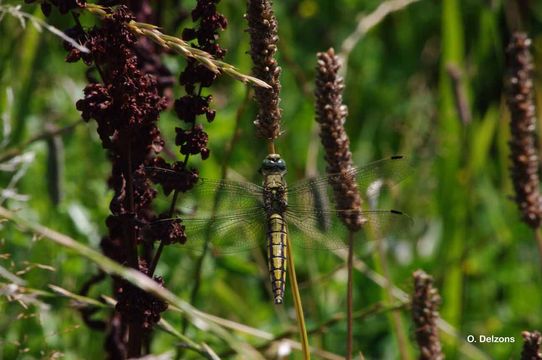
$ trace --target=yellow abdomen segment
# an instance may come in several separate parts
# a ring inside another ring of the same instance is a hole
[[[287,241],[287,228],[283,217],[279,214],[272,214],[268,221],[268,231],[267,235],[268,245],[268,265],[274,298],[274,304],[282,304],[284,298],[286,275],[286,246],[288,246]]]

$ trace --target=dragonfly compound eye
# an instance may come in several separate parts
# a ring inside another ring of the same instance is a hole
[[[271,170],[274,166],[273,162],[270,160],[269,159],[265,159],[262,163],[261,169],[265,171],[267,170]]]
[[[260,169],[260,172],[265,174],[278,173],[284,173],[286,170],[286,165],[284,161],[282,160],[278,154],[272,154],[267,157],[267,158],[263,160],[262,165]]]

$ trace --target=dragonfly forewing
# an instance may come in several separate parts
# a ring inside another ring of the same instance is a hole
[[[221,179],[211,179],[200,177],[194,187],[187,192],[182,194],[179,199],[180,204],[179,209],[183,212],[193,212],[202,209],[207,212],[204,216],[217,216],[224,215],[241,214],[259,209],[262,205],[262,187],[252,183]],[[148,171],[162,172],[171,176],[177,176],[176,172],[172,170],[163,168],[149,167]]]
[[[201,218],[194,218],[188,217],[181,219],[181,224],[183,225],[186,238],[186,242],[180,246],[196,253],[202,253],[206,247],[218,254],[231,254],[247,250],[258,247],[265,243],[265,213],[261,210],[256,210],[243,213],[239,213]],[[159,226],[161,222],[174,221],[178,221],[178,219],[160,219],[149,226]]]

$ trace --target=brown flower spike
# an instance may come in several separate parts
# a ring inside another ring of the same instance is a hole
[[[542,360],[541,346],[542,342],[542,335],[537,331],[532,332],[524,331],[522,335],[524,342],[521,355],[521,360]]]
[[[360,229],[364,222],[360,212],[362,202],[357,188],[356,179],[352,175],[353,166],[352,155],[349,149],[349,139],[344,128],[345,120],[348,112],[346,105],[342,104],[342,91],[344,87],[343,80],[338,74],[340,67],[340,62],[333,49],[330,49],[326,52],[317,54],[318,63],[317,68],[315,98],[316,96],[316,119],[320,124],[320,138],[326,153],[325,158],[328,164],[326,170],[328,174],[337,174],[333,176],[330,184],[333,188],[337,210],[342,210],[339,215],[344,224],[352,231],[356,231]]]
[[[248,0],[246,17],[249,25],[248,31],[250,35],[250,53],[253,63],[253,75],[269,84],[272,88],[255,87],[255,99],[259,106],[259,110],[255,124],[259,136],[269,140],[273,140],[279,137],[281,133],[280,124],[281,114],[281,110],[279,106],[280,100],[280,90],[281,88],[279,80],[281,69],[278,65],[274,57],[277,50],[278,35],[277,28],[277,22],[272,9],[272,0]]]
[[[537,150],[535,144],[535,126],[536,120],[533,99],[533,88],[532,75],[533,67],[531,55],[529,49],[532,41],[523,33],[515,33],[507,49],[507,61],[508,73],[506,82],[507,90],[507,101],[511,116],[510,127],[511,131],[510,150],[510,158],[512,162],[511,175],[515,190],[515,200],[522,214],[523,221],[533,228],[537,228],[541,225],[542,205],[539,188],[538,161]]]
[[[414,292],[412,300],[412,314],[415,325],[415,335],[420,351],[419,359],[424,360],[439,360],[444,359],[438,335],[437,321],[439,317],[438,310],[438,306],[440,305],[441,299],[437,291],[433,286],[433,278],[421,270],[417,270],[413,275],[414,281]]]

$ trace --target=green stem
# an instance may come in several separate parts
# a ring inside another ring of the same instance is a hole
[[[349,234],[348,243],[349,244],[348,251],[347,270],[348,274],[347,289],[347,331],[346,354],[346,360],[352,360],[353,340],[353,258],[354,232],[350,230]]]
[[[303,356],[303,360],[310,360],[310,354],[308,338],[305,323],[303,312],[301,299],[295,271],[294,261],[291,248],[287,237],[287,242],[286,246],[288,267],[288,271],[291,285],[291,289],[294,301],[295,308],[301,341]]]
[[[542,230],[539,228],[538,228],[534,230],[535,234],[535,237],[537,244],[538,251],[539,253],[541,265],[542,263]]]

